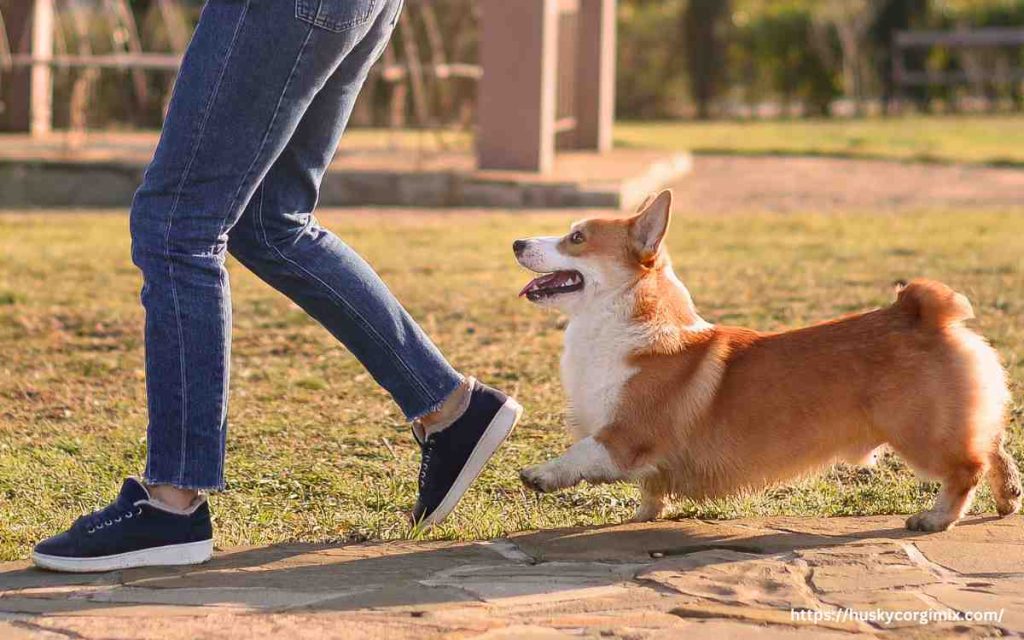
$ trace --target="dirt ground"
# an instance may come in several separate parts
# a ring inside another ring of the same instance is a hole
[[[693,172],[672,186],[677,198],[677,207],[688,212],[713,214],[762,212],[816,212],[887,211],[992,207],[1011,207],[1024,205],[1024,170],[1018,169],[810,157],[754,157],[702,155],[695,158]]]

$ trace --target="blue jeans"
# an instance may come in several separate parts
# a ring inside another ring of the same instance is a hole
[[[150,483],[201,489],[222,489],[228,402],[231,308],[225,259],[228,252],[270,285],[287,295],[343,342],[392,396],[407,417],[413,420],[437,408],[462,380],[370,266],[312,216],[320,185],[368,71],[385,48],[401,9],[401,0],[209,0],[183,61],[158,147],[133,202],[131,214],[132,258],[145,277],[141,296],[145,311],[146,370],[149,414],[146,478]]]

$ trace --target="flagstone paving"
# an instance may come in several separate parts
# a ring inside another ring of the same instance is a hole
[[[64,575],[35,570],[24,562],[0,564],[0,638],[162,639],[209,638],[484,638],[494,640],[566,638],[734,638],[989,637],[1024,635],[1024,518],[971,517],[948,533],[922,534],[905,531],[901,517],[817,519],[779,518],[712,522],[692,520],[516,533],[504,539],[484,542],[400,542],[326,546],[298,544],[223,550],[202,567],[128,570],[109,574]],[[947,617],[923,624],[918,620],[869,620],[857,615],[873,612],[926,612]],[[982,611],[1001,612],[1000,619],[980,622],[953,619],[953,615]],[[795,619],[818,612],[819,621]]]

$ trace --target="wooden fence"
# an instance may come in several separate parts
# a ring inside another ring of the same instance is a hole
[[[996,86],[1012,87],[1024,81],[1024,67],[1020,66],[1024,44],[1024,28],[1004,27],[991,27],[957,31],[897,31],[893,38],[893,79],[896,90],[901,99],[905,97],[909,88],[915,87],[973,85],[977,87]],[[911,69],[907,57],[915,51],[925,54],[932,49],[941,47],[959,55],[958,68],[951,70],[934,70],[926,68]],[[971,55],[983,52],[1007,54],[1000,57],[1002,64],[990,64],[986,61],[972,59]]]
[[[614,104],[615,0],[481,0],[481,62],[449,62],[444,54],[443,38],[429,2],[410,1],[401,15],[396,39],[401,58],[390,47],[374,70],[375,76],[397,88],[391,93],[395,112],[409,104],[416,126],[430,126],[434,120],[431,108],[451,109],[450,101],[432,99],[428,84],[460,79],[477,83],[478,154],[481,168],[546,171],[551,168],[556,147],[604,151],[610,148]],[[116,70],[128,73],[140,102],[145,103],[149,86],[143,72],[177,70],[190,33],[175,0],[156,0],[173,52],[146,52],[128,0],[100,0],[103,18],[112,21],[112,52],[94,53],[85,19],[69,0],[0,0],[0,37],[0,60],[0,82],[7,112],[2,115],[6,129],[31,131],[34,135],[46,135],[53,125],[53,72],[61,68],[78,71],[71,93],[71,127],[85,129],[85,115],[92,85],[101,71]],[[57,9],[69,12],[65,17],[76,32],[76,52],[55,49]],[[427,43],[428,55],[420,54],[421,42]],[[392,118],[392,124],[404,124],[404,119]],[[416,27],[423,28],[425,35],[417,36]]]

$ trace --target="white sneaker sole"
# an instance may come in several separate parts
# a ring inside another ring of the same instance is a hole
[[[513,398],[508,398],[492,419],[452,486],[436,509],[416,526],[424,530],[440,523],[451,513],[466,492],[479,475],[491,457],[512,431],[522,414],[523,409]]]
[[[87,572],[101,572],[148,566],[170,566],[199,564],[211,559],[213,551],[213,539],[195,542],[164,546],[105,556],[85,558],[54,556],[32,552],[32,560],[36,566],[54,571],[80,573]]]

